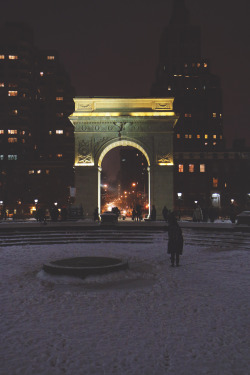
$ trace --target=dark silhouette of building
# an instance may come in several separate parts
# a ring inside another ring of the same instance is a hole
[[[184,151],[193,150],[212,151],[224,149],[224,142],[222,120],[222,96],[219,78],[211,73],[210,64],[209,60],[201,57],[201,31],[199,26],[195,26],[191,24],[189,14],[184,0],[175,0],[173,3],[173,9],[169,24],[163,32],[160,39],[159,54],[159,61],[156,74],[156,79],[151,89],[151,95],[158,97],[175,97],[174,108],[180,117],[175,127],[174,148],[177,151]]]
[[[217,209],[217,214],[227,215],[231,203],[236,204],[239,212],[249,206],[250,188],[250,151],[245,148],[241,141],[235,142],[234,149],[226,151],[225,146],[222,121],[223,117],[222,106],[222,94],[219,78],[211,73],[209,60],[201,57],[201,27],[192,25],[184,0],[173,0],[173,11],[168,25],[161,35],[159,51],[159,62],[156,74],[156,79],[151,88],[151,95],[158,97],[175,97],[174,106],[175,110],[180,116],[174,130],[174,196],[175,208],[183,213],[191,214],[196,204],[200,204],[205,211],[211,206]]]
[[[73,186],[74,138],[73,127],[68,119],[74,108],[73,98],[74,92],[68,76],[59,60],[58,54],[54,51],[41,51],[34,44],[32,31],[27,25],[8,23],[0,28],[0,167],[1,171],[0,178],[0,201],[10,213],[26,213],[37,198],[39,204],[48,206],[56,201],[60,204],[66,204],[69,196],[69,186]]]
[[[148,174],[147,169],[148,165],[145,156],[138,150],[134,148],[127,147],[125,148],[121,148],[120,153],[120,166],[121,164],[120,172],[121,172],[120,176],[120,180],[121,186],[122,191],[131,189],[132,184],[136,184],[138,190],[143,191],[147,189],[148,181]]]

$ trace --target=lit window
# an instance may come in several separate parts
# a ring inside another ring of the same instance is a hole
[[[29,175],[34,174],[34,170],[29,170],[28,173],[31,174]]]
[[[4,160],[4,155],[0,155],[0,160]]]
[[[183,164],[179,164],[178,167],[178,172],[183,173],[184,171],[184,165]]]
[[[200,135],[198,133],[197,138],[198,139],[200,139]]]
[[[222,118],[222,114],[218,115],[221,117],[219,118]]]
[[[191,133],[190,135],[189,133],[189,139],[193,138],[192,137]]]
[[[55,56],[47,56],[47,60],[54,60],[55,58]]]
[[[206,140],[208,137],[208,135],[206,133],[204,137],[205,137]]]
[[[18,56],[16,55],[9,55],[9,59],[12,60],[17,60],[18,58]]]
[[[0,134],[4,134],[4,130],[0,130]]]
[[[216,144],[216,142],[213,142],[213,146],[217,145]]]
[[[47,175],[51,172],[47,169],[46,168],[45,172]]]
[[[16,115],[18,114],[18,110],[17,109],[13,109],[11,112],[11,114]]]
[[[205,164],[200,164],[200,172],[203,173],[205,172]]]
[[[41,170],[37,170],[37,174],[41,174]]]
[[[63,130],[56,130],[56,134],[63,134]]]
[[[8,155],[8,160],[17,160],[17,155]]]
[[[215,113],[213,113],[213,118],[216,118],[217,114]]]
[[[57,156],[56,154],[57,158],[62,158],[63,155],[61,154],[57,154]]]
[[[8,134],[17,134],[17,130],[15,129],[8,129]]]
[[[213,135],[213,138],[216,139],[218,137],[215,135]]]
[[[25,135],[25,131],[24,130],[20,132],[21,135]]]
[[[194,164],[189,164],[189,172],[192,173],[194,172]]]
[[[44,72],[40,72],[40,75],[41,77],[44,76]]]
[[[168,91],[171,91],[171,86],[168,86]]]
[[[62,112],[60,113],[56,113],[56,116],[61,118],[62,116],[63,118],[63,113]]]
[[[195,67],[195,63],[192,63],[192,67]]]
[[[213,187],[216,188],[218,187],[218,178],[213,177]]]
[[[24,144],[26,142],[25,139],[22,139],[22,143]]]
[[[18,95],[18,91],[8,91],[8,96],[17,96]]]
[[[186,64],[185,62],[184,67],[187,68],[188,66],[187,62]]]
[[[16,143],[17,142],[17,138],[8,138],[8,143]]]
[[[206,142],[205,145],[206,146],[209,144]]]
[[[220,137],[221,141],[223,138],[223,136],[221,134]]]
[[[50,135],[52,135],[52,131],[50,129],[49,134]]]
[[[4,82],[0,82],[0,87],[4,87],[5,86]]]
[[[188,117],[191,118],[192,116],[192,114],[190,113],[185,113],[185,117],[188,118]]]
[[[0,59],[3,59],[1,60],[5,59],[5,55],[0,55]]]
[[[180,134],[177,134],[177,138],[179,139],[180,138]]]
[[[185,138],[188,139],[188,134],[185,134]]]
[[[56,97],[56,100],[59,101],[63,101],[63,97]]]
[[[199,68],[200,67],[200,63],[197,63],[197,67]]]
[[[204,63],[204,67],[206,68],[208,66],[207,63]]]

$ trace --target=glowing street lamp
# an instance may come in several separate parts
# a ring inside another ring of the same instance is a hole
[[[37,209],[38,199],[34,199],[35,207],[35,211],[37,211]]]
[[[181,205],[182,193],[181,192],[177,192],[178,202],[179,216],[179,221],[181,218]]]

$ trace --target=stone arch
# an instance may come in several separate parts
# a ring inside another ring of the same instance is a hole
[[[79,97],[74,99],[75,103],[75,111],[69,118],[74,127],[75,141],[75,186],[76,190],[75,205],[82,205],[86,216],[91,217],[95,208],[100,207],[99,192],[102,160],[108,151],[119,146],[130,146],[142,151],[148,163],[148,170],[150,177],[148,194],[150,203],[156,207],[157,219],[162,219],[162,209],[165,204],[169,209],[173,209],[173,175],[174,171],[173,154],[173,129],[178,119],[173,109],[174,98],[137,98]]]

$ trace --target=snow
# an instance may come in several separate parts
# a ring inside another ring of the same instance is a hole
[[[223,247],[223,234],[218,233],[217,238],[222,235],[222,244],[210,246],[208,239],[201,247],[197,242],[187,241],[179,268],[171,268],[166,250],[167,233],[155,235],[153,243],[96,243],[5,246],[0,250],[1,291],[0,350],[1,356],[0,373],[4,375],[59,375],[63,374],[86,375],[90,374],[101,375],[245,375],[249,372],[249,249],[235,245]],[[83,280],[75,278],[49,275],[42,271],[42,263],[67,257],[92,255],[117,257],[129,261],[129,270],[102,276],[93,276]]]

